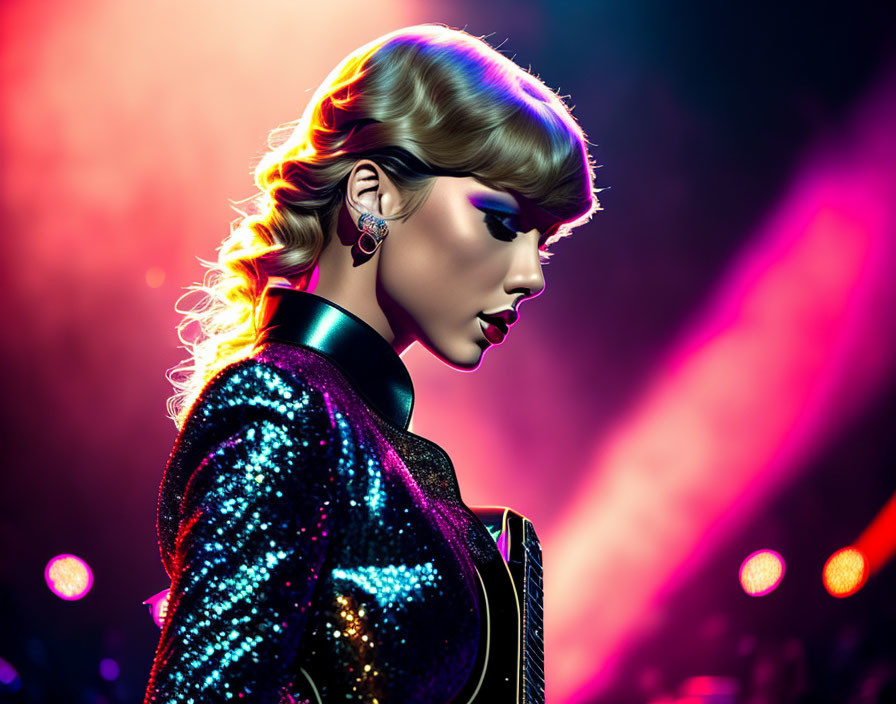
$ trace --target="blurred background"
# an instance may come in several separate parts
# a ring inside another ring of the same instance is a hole
[[[545,295],[524,305],[516,332],[472,374],[450,370],[417,348],[404,355],[418,394],[413,430],[441,444],[452,455],[466,503],[509,505],[534,520],[545,554],[548,703],[620,704],[830,702],[896,702],[896,502],[896,44],[896,14],[891,3],[550,2],[546,0],[326,2],[6,0],[0,6],[0,222],[4,243],[0,277],[6,331],[2,347],[3,479],[0,495],[0,700],[15,702],[138,703],[148,676],[159,632],[142,602],[169,584],[158,557],[154,517],[158,484],[176,432],[164,405],[170,390],[163,373],[183,356],[175,334],[175,300],[203,271],[196,257],[211,258],[235,215],[227,202],[255,195],[249,172],[273,127],[298,117],[313,90],[345,53],[385,32],[410,24],[439,21],[483,37],[568,98],[593,145],[604,211],[553,250]]]

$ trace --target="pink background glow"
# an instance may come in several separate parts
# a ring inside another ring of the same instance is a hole
[[[452,458],[468,505],[508,505],[532,519],[542,540],[545,562],[548,702],[586,702],[607,690],[622,659],[662,622],[671,596],[764,505],[800,478],[824,444],[892,385],[896,355],[896,73],[890,71],[858,102],[843,121],[802,153],[766,210],[754,212],[754,225],[683,322],[666,326],[634,384],[619,381],[626,354],[613,357],[616,342],[636,333],[599,328],[599,292],[612,273],[601,268],[599,239],[615,237],[603,214],[555,250],[545,295],[522,306],[520,323],[473,375],[446,369],[418,347],[404,355],[418,394],[413,429],[443,446]],[[382,1],[374,14],[359,0],[312,4],[270,0],[263,5],[215,0],[141,3],[52,1],[0,5],[0,79],[2,84],[0,202],[5,251],[0,264],[8,343],[9,415],[21,433],[33,432],[5,484],[10,496],[26,496],[45,521],[27,528],[42,561],[59,550],[58,542],[88,540],[123,566],[117,587],[135,604],[167,585],[155,550],[155,495],[175,429],[165,417],[166,369],[178,362],[174,300],[203,273],[195,257],[210,258],[235,215],[227,203],[253,195],[249,167],[264,150],[267,131],[299,116],[314,87],[349,50],[393,28],[427,20],[465,26],[470,7]],[[515,37],[542,49],[544,13],[528,5],[511,19],[484,15],[469,31]],[[633,322],[647,309],[662,307],[662,291],[640,302],[638,282],[626,288]],[[668,130],[688,134],[681,108],[656,86],[652,99],[669,108]],[[618,280],[650,281],[634,247]],[[24,563],[31,549],[19,538],[9,541],[5,563]],[[572,93],[592,90],[585,80],[570,88],[560,71],[545,79]],[[880,542],[881,565],[896,546]]]

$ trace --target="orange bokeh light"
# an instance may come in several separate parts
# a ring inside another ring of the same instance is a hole
[[[162,268],[155,266],[148,268],[145,274],[145,279],[148,286],[152,288],[159,288],[164,283],[166,276],[165,272]]]
[[[740,582],[745,592],[751,596],[763,596],[776,589],[782,580],[785,572],[785,563],[781,555],[772,550],[759,550],[746,558],[740,567],[739,576]]]
[[[837,551],[826,562],[823,569],[823,583],[828,592],[833,596],[843,598],[851,595],[859,591],[867,580],[869,572],[868,561],[863,553],[855,547],[848,547]]]

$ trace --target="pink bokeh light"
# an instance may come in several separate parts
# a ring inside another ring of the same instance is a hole
[[[754,597],[760,597],[769,594],[779,586],[785,575],[786,565],[782,556],[774,550],[758,550],[747,557],[741,565],[738,576],[741,585],[747,594]]]
[[[58,597],[65,600],[79,600],[88,594],[93,584],[93,573],[86,561],[72,554],[60,554],[49,560],[45,568],[44,577],[48,587]]]

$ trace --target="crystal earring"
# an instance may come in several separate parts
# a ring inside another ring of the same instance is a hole
[[[357,241],[358,248],[365,254],[370,255],[376,252],[382,242],[389,233],[388,225],[385,220],[366,212],[362,213],[358,221],[358,227],[361,234]]]

